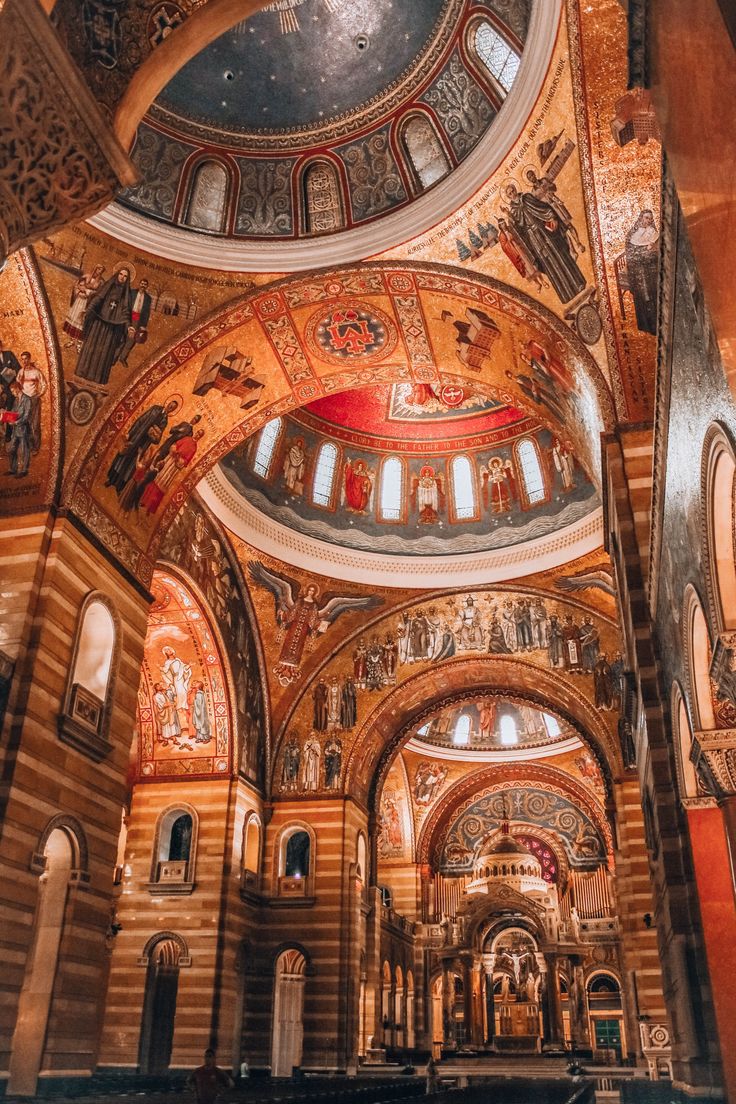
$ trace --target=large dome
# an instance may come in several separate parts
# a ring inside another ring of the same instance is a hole
[[[193,231],[244,240],[294,241],[354,229],[402,208],[449,175],[470,155],[491,127],[515,82],[530,24],[533,0],[398,0],[277,0],[206,47],[169,82],[140,124],[132,153],[142,181],[121,195],[119,202],[132,211]]]
[[[392,556],[442,556],[516,547],[579,522],[599,507],[598,495],[586,472],[562,443],[544,426],[518,409],[459,386],[438,388],[425,384],[388,384],[323,398],[290,415],[273,420],[262,433],[230,453],[220,467],[228,483],[245,504],[278,524],[328,544]]]

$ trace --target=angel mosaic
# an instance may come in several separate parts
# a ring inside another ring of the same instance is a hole
[[[352,611],[373,609],[383,604],[383,599],[373,595],[358,597],[328,593],[320,598],[320,588],[312,582],[303,587],[300,583],[286,575],[268,569],[259,561],[249,561],[250,578],[267,589],[274,595],[278,637],[282,644],[279,659],[273,669],[282,686],[286,686],[299,677],[304,650],[309,642],[313,645],[316,637],[324,633],[341,614]]]

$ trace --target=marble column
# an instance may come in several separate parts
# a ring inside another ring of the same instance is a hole
[[[464,1011],[464,1040],[466,1045],[472,1044],[474,1037],[474,1015],[472,959],[471,955],[463,955],[461,958],[463,985]]]
[[[442,1010],[444,1045],[447,1048],[454,1048],[456,1044],[456,1027],[454,1013],[455,989],[455,981],[453,969],[454,959],[448,958],[443,961],[442,967],[443,971],[442,992]]]
[[[564,1033],[559,980],[557,956],[553,954],[545,954],[547,983],[546,987],[549,1028],[549,1040],[544,1044],[547,1049],[558,1050],[564,1048]]]
[[[485,1040],[486,1045],[490,1046],[493,1045],[495,1038],[495,1009],[493,979],[493,970],[495,965],[496,955],[493,953],[483,955],[482,963],[485,976],[486,1033]]]
[[[584,973],[582,956],[572,955],[570,959],[570,979],[569,1002],[571,1031],[573,1046],[577,1049],[586,1049],[591,1047],[587,1018]]]

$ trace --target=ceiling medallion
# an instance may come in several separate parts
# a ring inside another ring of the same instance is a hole
[[[356,360],[371,361],[388,355],[396,347],[397,333],[395,325],[388,316],[376,308],[355,302],[337,303],[326,314],[323,308],[309,319],[305,331],[306,341],[311,351],[323,359],[342,365]]]

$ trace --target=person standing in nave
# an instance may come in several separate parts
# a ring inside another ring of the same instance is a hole
[[[197,1104],[214,1104],[223,1089],[234,1088],[234,1082],[224,1069],[217,1068],[215,1051],[209,1047],[204,1054],[204,1064],[193,1071],[187,1081],[188,1087],[194,1090]]]

